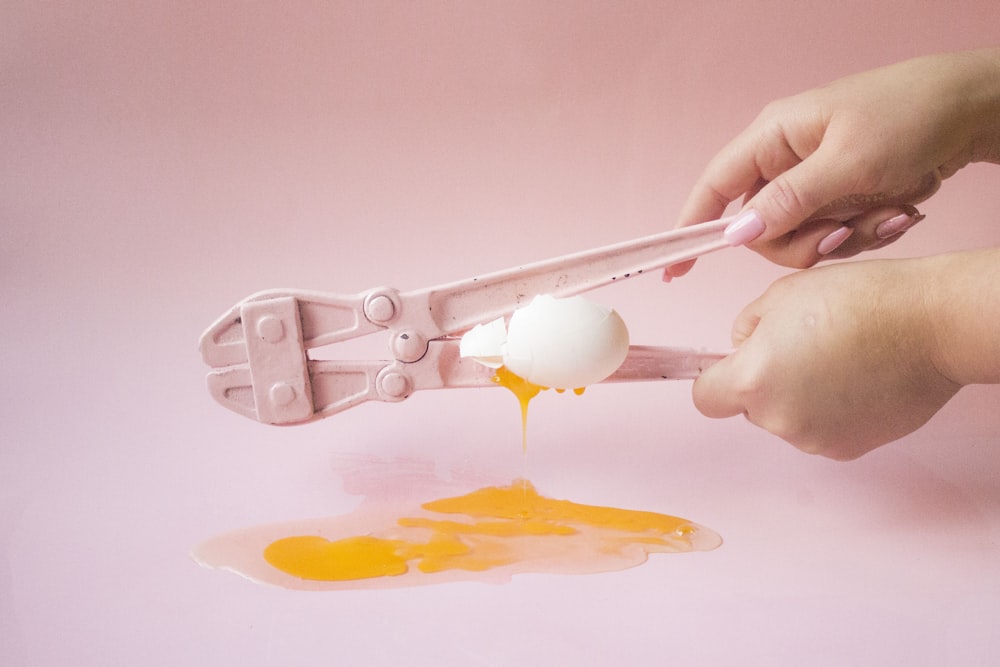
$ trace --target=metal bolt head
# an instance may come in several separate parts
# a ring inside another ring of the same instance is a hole
[[[398,372],[390,371],[380,376],[378,388],[380,392],[389,398],[400,399],[405,398],[409,392],[410,385],[409,380],[404,374]]]
[[[405,362],[415,362],[422,358],[428,349],[428,342],[425,337],[420,334],[413,331],[403,331],[395,335],[391,342],[391,349],[396,359]]]
[[[273,404],[280,406],[284,406],[288,405],[294,401],[296,397],[296,391],[290,384],[283,382],[277,382],[270,387],[269,396]]]
[[[374,323],[379,324],[383,324],[392,320],[395,315],[395,305],[390,297],[384,294],[377,294],[368,298],[364,304],[364,311],[367,318]]]
[[[285,334],[284,330],[284,326],[280,318],[273,315],[264,315],[257,321],[257,332],[261,339],[268,343],[274,344],[282,340]]]

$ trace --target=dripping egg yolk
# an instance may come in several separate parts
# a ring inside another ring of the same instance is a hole
[[[522,451],[527,452],[527,429],[528,407],[531,400],[546,388],[535,384],[515,374],[502,365],[497,371],[493,379],[496,383],[512,392],[518,400],[520,408],[522,431]]]
[[[628,331],[621,317],[613,310],[579,296],[560,300],[545,294],[534,298],[529,305],[514,312],[508,325],[500,318],[473,328],[461,338],[460,355],[497,370],[493,381],[514,393],[520,404],[522,423],[522,446],[526,450],[527,414],[529,401],[543,390],[552,387],[559,393],[571,388],[578,395],[583,393],[585,386],[599,382],[614,373],[625,359],[629,350]]]
[[[532,399],[547,388],[533,383],[515,374],[502,365],[496,371],[493,381],[512,392],[518,400],[520,407],[522,431],[522,448],[526,453],[527,447],[527,421],[529,404]],[[573,394],[582,395],[586,387],[578,387],[573,389]],[[566,390],[556,388],[556,392],[561,393]]]

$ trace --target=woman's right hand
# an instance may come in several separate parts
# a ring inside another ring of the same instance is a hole
[[[845,197],[910,190],[936,171],[945,179],[974,160],[1000,163],[1000,48],[918,58],[841,79],[830,84],[768,105],[748,128],[728,144],[708,165],[683,207],[679,227],[720,217],[730,202],[743,196],[745,210],[756,209],[764,223],[764,231],[747,245],[780,265],[805,268],[825,258],[842,258],[891,243],[907,225],[879,225],[899,213],[867,214],[846,222],[828,219],[806,221],[816,212]],[[667,268],[668,277],[686,274],[691,262]]]

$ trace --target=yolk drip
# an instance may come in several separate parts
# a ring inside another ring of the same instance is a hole
[[[522,448],[526,453],[527,447],[527,420],[529,401],[546,388],[531,382],[513,373],[502,365],[497,370],[493,379],[496,383],[512,392],[518,400],[520,406],[522,426]]]
[[[549,389],[533,383],[515,374],[502,365],[497,370],[493,380],[499,385],[506,388],[514,394],[520,405],[522,425],[522,450],[527,451],[527,419],[529,402],[542,391]],[[580,387],[573,390],[576,395],[582,395],[586,388]],[[556,389],[557,393],[563,393],[565,389]]]
[[[423,504],[423,509],[443,516],[399,518],[398,527],[420,531],[421,539],[403,539],[399,537],[356,536],[332,541],[313,535],[287,537],[271,543],[264,551],[264,558],[272,567],[305,580],[341,581],[394,576],[409,573],[411,561],[421,573],[433,573],[449,570],[482,571],[535,558],[541,560],[580,546],[565,544],[559,540],[587,538],[599,553],[624,556],[627,550],[638,547],[649,551],[688,551],[719,546],[717,536],[683,519],[657,513],[588,505],[542,497],[525,479],[506,487],[486,487],[463,496],[440,499]]]

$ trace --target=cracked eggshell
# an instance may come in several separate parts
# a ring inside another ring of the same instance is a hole
[[[499,368],[503,363],[503,347],[507,338],[506,325],[503,317],[487,323],[477,325],[463,335],[460,341],[460,357],[472,357],[478,362],[490,368]]]
[[[561,299],[542,294],[535,298],[529,306],[514,311],[508,326],[506,343],[503,347],[503,365],[519,376],[541,386],[564,389],[579,388],[602,381],[617,370],[628,354],[629,342],[627,327],[618,313],[612,309],[579,296]]]

